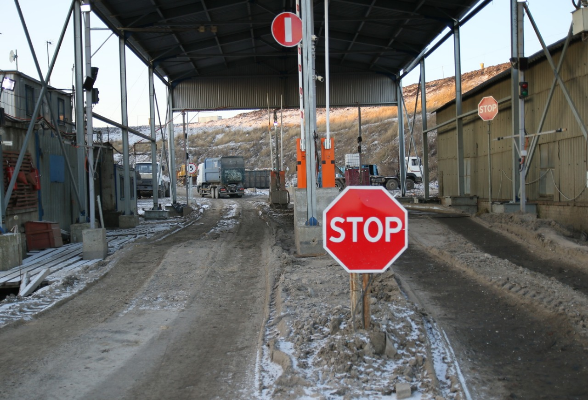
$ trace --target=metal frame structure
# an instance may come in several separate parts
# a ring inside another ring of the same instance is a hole
[[[402,78],[420,63],[422,78],[424,83],[424,59],[454,34],[457,48],[459,28],[488,4],[491,0],[454,0],[450,2],[439,2],[435,0],[409,0],[402,2],[367,2],[363,0],[330,0],[332,6],[311,0],[302,0],[302,11],[298,7],[298,1],[270,0],[252,3],[233,0],[183,2],[177,1],[138,0],[133,2],[105,0],[91,3],[92,10],[119,38],[121,81],[121,115],[123,134],[125,188],[125,202],[129,202],[128,132],[137,133],[128,127],[126,112],[126,47],[136,54],[149,68],[152,161],[156,162],[156,143],[154,123],[153,75],[157,75],[168,88],[168,133],[169,167],[173,202],[177,201],[175,170],[173,119],[175,88],[184,81],[211,78],[249,77],[260,80],[272,77],[287,79],[298,75],[299,69],[295,61],[297,53],[275,44],[268,28],[274,16],[283,11],[296,11],[304,20],[305,38],[313,37],[315,21],[325,21],[318,29],[317,39],[328,35],[328,41],[304,39],[301,50],[303,68],[304,144],[308,156],[307,170],[308,184],[308,222],[313,225],[316,214],[314,139],[316,128],[316,70],[327,70],[332,78],[345,75],[385,76],[397,85],[392,91],[402,120],[401,91],[399,87]],[[81,0],[72,0],[72,8],[74,16],[76,103],[76,127],[78,144],[84,143],[82,80]],[[77,182],[80,198],[80,218],[93,219],[93,201],[85,198],[88,177],[84,177],[84,145],[78,151],[78,173]],[[87,141],[89,160],[92,154],[92,116],[112,124],[116,123],[92,113],[89,107]],[[447,26],[452,30],[434,45],[428,47]],[[43,86],[44,91],[59,49],[59,42]],[[426,131],[426,98],[423,84],[423,124]],[[425,185],[428,185],[428,157],[423,155],[425,166]],[[154,185],[154,208],[158,208],[157,189]],[[399,133],[404,139],[404,125],[399,123]],[[400,163],[403,181],[405,178],[404,163]],[[343,83],[333,79],[332,88]],[[320,60],[319,55],[327,56],[324,62]],[[456,63],[461,62],[456,50]],[[125,213],[129,212],[129,205],[125,204]],[[296,2],[296,10],[290,10]],[[30,124],[28,137],[33,128]]]

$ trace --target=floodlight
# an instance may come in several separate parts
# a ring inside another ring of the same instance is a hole
[[[82,4],[80,8],[82,12],[88,13],[86,12],[91,12],[91,6],[89,2],[87,3]]]
[[[14,91],[15,84],[15,80],[13,80],[5,76],[2,82],[2,89],[10,91]]]

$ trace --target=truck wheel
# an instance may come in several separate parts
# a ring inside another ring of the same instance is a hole
[[[345,188],[345,184],[339,180],[336,180],[335,184],[338,189],[340,192]]]
[[[394,190],[398,189],[398,183],[396,180],[392,179],[391,179],[387,181],[385,186],[387,190]]]
[[[406,182],[406,186],[407,190],[413,190],[415,186],[415,182],[411,179],[407,179]]]

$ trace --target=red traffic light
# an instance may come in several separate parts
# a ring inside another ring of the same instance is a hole
[[[524,98],[528,97],[529,93],[529,89],[528,91],[529,86],[528,82],[519,82],[519,98],[523,99]]]

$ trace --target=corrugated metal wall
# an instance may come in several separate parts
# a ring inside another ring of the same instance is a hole
[[[556,88],[542,132],[565,127],[567,132],[542,135],[527,176],[527,195],[529,200],[563,202],[578,197],[575,203],[588,203],[588,190],[586,190],[588,145],[561,90]],[[487,125],[476,115],[464,119],[464,158],[471,160],[471,177],[470,194],[488,199]],[[583,120],[588,123],[588,64],[581,60],[588,60],[588,48],[585,42],[577,41],[570,45],[561,73],[572,98]],[[526,74],[531,93],[525,104],[526,134],[536,133],[553,79],[553,73],[547,61],[543,60],[530,67]],[[492,171],[492,199],[508,201],[512,198],[512,139],[491,142]],[[438,166],[443,191],[440,195],[457,196],[457,172],[455,123],[438,130]],[[475,110],[482,97],[491,95],[498,100],[510,96],[510,78],[498,82],[463,100],[463,112]],[[512,135],[510,102],[501,105],[499,113],[491,125],[492,138]],[[549,171],[541,168],[541,157],[539,145],[553,143],[554,162]],[[455,104],[437,112],[437,123],[441,123],[455,117]],[[540,178],[549,180],[548,184],[555,183],[553,195],[540,194]],[[553,58],[557,65],[560,52]]]
[[[43,212],[43,220],[58,222],[62,229],[69,230],[70,224],[74,222],[74,218],[77,214],[78,207],[75,205],[77,202],[71,180],[66,166],[64,183],[50,181],[50,155],[62,156],[63,154],[59,145],[58,139],[51,131],[45,130],[39,130],[36,134],[36,141],[38,137],[39,148],[37,149],[38,153],[35,157],[36,161],[38,155],[39,167],[41,174],[41,205]],[[77,155],[75,147],[66,145],[66,151],[74,176],[77,176]]]
[[[270,108],[280,107],[280,95],[284,95],[284,108],[294,108],[299,107],[298,76],[284,78],[276,77],[243,77],[207,78],[182,82],[174,90],[174,109],[202,110],[223,109],[252,109],[267,108],[267,98],[269,93]],[[375,74],[337,74],[331,76],[330,102],[332,106],[368,105],[396,104],[396,84],[387,76]],[[317,107],[325,107],[325,84],[317,81]]]

